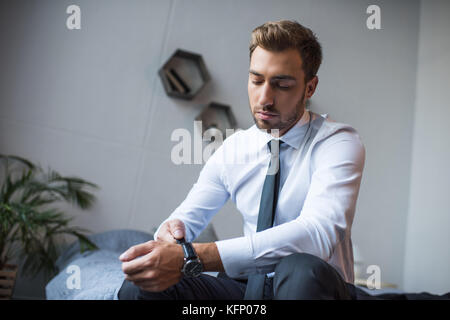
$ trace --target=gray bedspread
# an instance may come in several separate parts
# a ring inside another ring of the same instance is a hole
[[[133,245],[148,241],[154,239],[152,234],[134,230],[115,230],[89,236],[89,239],[95,243],[99,248],[99,250],[91,251],[80,253],[78,241],[70,245],[57,260],[57,266],[60,271],[46,286],[46,298],[50,300],[64,300],[69,299],[82,300],[86,299],[91,300],[112,300],[117,298],[117,293],[124,279],[124,275],[121,269],[121,263],[118,258],[120,254]],[[67,285],[69,277],[73,276],[73,273],[68,273],[70,265],[79,267],[80,283],[79,289]]]

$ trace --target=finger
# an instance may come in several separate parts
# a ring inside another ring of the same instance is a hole
[[[142,256],[148,253],[153,249],[154,245],[154,241],[147,241],[149,242],[142,243],[131,247],[123,253],[120,255],[119,259],[122,261],[129,261],[134,259],[137,257]]]
[[[127,275],[133,275],[146,270],[146,269],[150,268],[150,264],[147,258],[148,257],[140,257],[131,261],[127,261],[122,263],[122,271]]]
[[[169,221],[169,228],[170,232],[173,236],[176,239],[180,239],[184,237],[185,237],[185,227],[184,223],[180,220],[178,219],[173,220]]]
[[[151,270],[145,269],[133,274],[126,274],[125,279],[129,281],[131,281],[137,285],[139,285],[144,282],[148,282],[155,281],[156,279],[156,272]]]
[[[157,240],[162,241],[170,242],[175,243],[176,241],[176,240],[170,232],[169,229],[169,224],[167,223],[165,223],[161,228],[157,236]]]

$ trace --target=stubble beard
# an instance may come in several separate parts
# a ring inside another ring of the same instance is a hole
[[[304,105],[305,95],[305,91],[297,104],[295,110],[291,113],[287,115],[285,120],[280,118],[278,122],[272,124],[271,122],[267,120],[257,119],[252,111],[252,116],[254,121],[256,125],[260,130],[264,130],[269,133],[271,133],[271,130],[278,129],[279,133],[283,134],[289,130],[300,118],[303,114],[305,108]],[[268,112],[272,111],[269,108]]]

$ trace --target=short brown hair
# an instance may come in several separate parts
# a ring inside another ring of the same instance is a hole
[[[266,50],[278,52],[288,49],[297,49],[303,61],[303,70],[305,74],[305,82],[311,80],[317,73],[322,61],[322,51],[321,46],[315,35],[310,29],[303,26],[296,21],[283,20],[275,22],[267,22],[253,30],[251,36],[251,40],[249,48],[251,57],[254,49],[258,46]]]

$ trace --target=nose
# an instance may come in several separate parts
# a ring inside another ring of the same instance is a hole
[[[261,86],[260,96],[259,97],[258,104],[263,107],[267,106],[271,106],[274,105],[275,101],[275,98],[274,93],[270,85],[266,82],[263,86]]]

